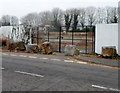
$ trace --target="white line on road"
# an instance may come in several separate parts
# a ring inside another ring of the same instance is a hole
[[[39,77],[45,77],[42,75],[40,75],[32,73],[25,72],[19,71],[14,71],[17,73],[29,75]]]
[[[71,63],[75,61],[69,60],[64,60],[64,62],[71,62]]]
[[[16,56],[18,55],[10,54],[10,56]]]
[[[0,68],[2,70],[6,69],[2,67],[3,68]]]
[[[28,57],[31,58],[36,58],[38,57],[30,56]]]
[[[49,59],[47,58],[39,58],[42,59]]]
[[[120,91],[120,90],[112,88],[109,88],[101,86],[96,85],[92,85],[92,87],[103,89],[107,90],[116,91]]]
[[[120,91],[120,90],[117,89],[109,88],[109,90],[116,91]]]
[[[1,54],[6,55],[7,55],[9,54],[3,53]]]
[[[21,57],[26,57],[28,56],[22,55],[18,55]]]
[[[26,56],[21,56],[24,57],[28,57]]]
[[[82,64],[89,64],[87,62],[77,61],[77,63]]]
[[[52,59],[50,60],[56,61],[60,61],[60,59]]]
[[[92,87],[104,89],[108,89],[108,88],[101,86],[96,85],[92,85]]]

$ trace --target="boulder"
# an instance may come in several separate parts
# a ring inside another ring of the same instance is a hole
[[[79,55],[79,51],[76,47],[75,45],[66,45],[65,48],[64,52],[66,56],[67,55],[70,56]]]
[[[38,47],[37,44],[30,44],[26,45],[26,52],[30,52],[35,53],[38,51]]]
[[[50,42],[45,42],[41,44],[38,46],[38,47],[42,54],[52,54],[53,53],[53,49]]]
[[[115,46],[110,46],[106,47],[102,47],[102,56],[105,57],[113,57],[117,55],[116,48]]]

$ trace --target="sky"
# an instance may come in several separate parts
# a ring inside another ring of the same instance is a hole
[[[77,8],[84,7],[93,6],[98,7],[113,6],[117,7],[118,5],[118,3],[120,0],[0,0],[0,17],[4,15],[13,15],[19,17],[17,18],[22,18],[20,17],[24,16],[29,13],[34,12],[38,13],[42,11],[52,10],[52,9],[57,7],[63,10],[65,10],[71,8]]]

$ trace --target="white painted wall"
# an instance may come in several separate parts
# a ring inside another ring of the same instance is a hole
[[[1,26],[0,29],[0,36],[3,36],[8,37],[8,34],[10,37],[12,30],[13,26]]]
[[[9,34],[10,39],[11,38],[13,26],[1,26],[0,29],[0,39],[2,37],[3,38],[7,38]],[[16,33],[19,33],[19,36],[23,31],[21,30],[25,30],[23,28],[23,26],[14,26],[15,29],[16,27]],[[20,35],[17,39],[16,36],[13,36],[13,40],[16,41],[22,41],[20,40],[22,39]],[[19,32],[17,28],[19,27]]]
[[[95,48],[95,52],[99,54],[103,53],[102,52],[102,47],[107,46],[116,46],[117,52],[120,56],[120,40],[118,40],[118,24],[97,24],[96,27],[96,35]],[[120,37],[120,32],[119,35]]]
[[[118,52],[120,56],[120,0],[118,3],[118,17],[119,15],[118,20]]]

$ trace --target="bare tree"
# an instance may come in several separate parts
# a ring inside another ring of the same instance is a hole
[[[96,20],[96,8],[94,7],[87,7],[86,9],[86,13],[88,21],[88,25],[92,26],[93,24]]]
[[[113,23],[117,23],[118,21],[118,8],[116,7],[106,7],[105,10],[106,14],[106,18],[105,22],[108,24]]]
[[[98,7],[96,10],[96,23],[103,24],[101,23],[105,23],[105,16],[106,18],[105,13],[105,8]]]
[[[86,19],[86,14],[85,10],[86,12],[85,8],[80,8],[79,21],[82,27],[84,27],[84,26],[86,22],[85,23]]]
[[[80,14],[79,10],[74,8],[75,9],[71,9],[73,15],[73,19],[72,28],[73,30],[77,29],[78,22],[79,12]]]
[[[2,16],[1,20],[2,22],[2,26],[10,26],[10,16],[9,15],[6,15]]]
[[[39,15],[39,19],[41,23],[41,25],[45,26],[46,25],[51,25],[52,18],[51,13],[50,11],[43,11],[45,12],[40,12]]]
[[[106,7],[105,10],[106,14],[104,15],[106,15],[105,22],[106,23],[108,24],[112,22],[110,21],[111,17],[110,19],[111,11],[111,7]]]
[[[118,8],[114,7],[112,7],[111,14],[111,20],[110,18],[111,23],[118,23]]]
[[[19,21],[17,17],[15,16],[11,16],[10,19],[10,24],[13,26],[15,26],[19,24]]]
[[[0,26],[2,26],[2,20],[0,18]]]
[[[70,28],[73,16],[73,15],[70,10],[66,10],[64,16],[65,23],[66,31],[69,31],[69,27]]]
[[[61,9],[57,8],[54,8],[52,11],[52,24],[55,28],[56,29],[57,29],[61,26],[62,22],[63,13]]]
[[[28,14],[21,19],[21,23],[25,25],[39,25],[39,18],[37,13],[30,13]]]
[[[119,1],[118,10],[118,18],[119,28],[120,26],[120,3]]]

